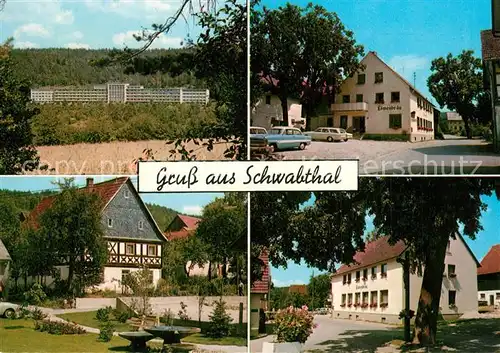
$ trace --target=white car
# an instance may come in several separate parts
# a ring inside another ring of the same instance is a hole
[[[0,317],[3,316],[7,318],[12,318],[15,316],[16,310],[20,307],[16,304],[15,304],[7,302],[1,302],[0,300]]]
[[[334,141],[347,141],[348,139],[347,134],[345,130],[338,128],[324,127],[320,127],[313,131],[305,132],[304,135],[311,136],[312,140],[323,141],[333,142]]]
[[[250,134],[253,135],[267,135],[267,130],[265,128],[261,127],[252,127],[254,126],[250,127]]]
[[[347,131],[343,129],[338,129],[342,132],[340,133],[345,133],[348,140],[353,138],[353,134],[352,133],[348,133]]]

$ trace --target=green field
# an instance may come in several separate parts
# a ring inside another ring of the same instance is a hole
[[[164,140],[182,138],[189,134],[195,137],[204,138],[203,128],[212,125],[216,122],[214,105],[141,103],[134,104],[80,103],[67,103],[65,104],[49,104],[39,105],[40,112],[32,121],[32,131],[34,135],[34,143],[39,146],[52,145],[62,145],[80,143],[94,143],[120,141]]]

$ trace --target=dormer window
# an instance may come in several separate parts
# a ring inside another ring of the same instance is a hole
[[[129,190],[125,190],[124,192],[124,196],[127,200],[130,196],[130,194]]]
[[[107,223],[109,228],[112,228],[113,226],[113,219],[109,218],[108,217],[108,221]]]
[[[138,223],[138,226],[139,230],[143,230],[144,228],[144,223],[141,219]]]

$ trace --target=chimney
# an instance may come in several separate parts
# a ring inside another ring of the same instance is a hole
[[[87,178],[86,181],[86,187],[92,187],[94,184],[94,179],[92,178]]]

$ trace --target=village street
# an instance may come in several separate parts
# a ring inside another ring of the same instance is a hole
[[[286,160],[334,159],[359,159],[359,174],[428,174],[432,175],[441,174],[500,174],[500,155],[491,152],[491,144],[479,139],[470,140],[446,136],[447,140],[437,140],[415,143],[391,141],[355,140],[333,143],[314,141],[303,151],[294,150],[288,151],[280,151],[279,154]]]
[[[376,353],[425,352],[425,348],[416,347],[401,349],[402,328],[392,325],[386,325],[379,323],[373,323],[361,321],[353,321],[342,319],[333,319],[326,315],[324,316],[316,316],[314,321],[318,325],[303,346],[304,352],[313,353],[342,353],[346,352],[353,353]],[[436,347],[432,352],[458,351],[463,352],[500,352],[500,341],[499,320],[497,316],[480,315],[482,319],[476,320],[464,320],[452,322],[442,322],[438,324],[440,347]],[[251,340],[251,353],[261,353],[263,342],[272,342],[276,337],[272,334],[259,339]],[[478,318],[477,313],[473,318]]]

